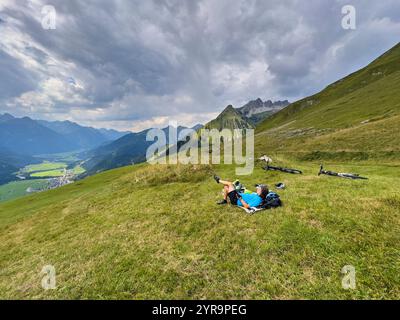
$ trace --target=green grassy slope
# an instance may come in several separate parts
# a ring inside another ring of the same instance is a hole
[[[378,152],[393,151],[400,153],[400,96],[398,91],[400,87],[400,43],[392,49],[363,69],[329,86],[321,92],[315,95],[296,102],[269,118],[257,127],[257,145],[259,150],[290,151],[341,151],[374,153]]]
[[[285,207],[249,217],[239,208],[215,206],[215,201],[220,198],[221,188],[210,178],[211,168],[202,166],[152,166],[142,165],[112,170],[59,189],[27,197],[0,205],[0,298],[85,298],[104,299],[117,298],[130,299],[153,298],[254,298],[268,299],[305,298],[400,298],[399,259],[398,247],[400,230],[399,166],[370,166],[353,164],[349,167],[331,164],[330,168],[345,171],[358,171],[370,177],[370,181],[360,182],[316,176],[317,164],[284,163],[289,166],[297,166],[305,171],[304,177],[265,172],[258,169],[251,175],[241,179],[248,187],[257,182],[285,182],[289,188],[281,192]],[[355,265],[357,273],[357,290],[347,291],[341,288],[341,268],[347,264]],[[57,273],[57,289],[46,291],[41,288],[41,268],[49,264],[54,265]],[[234,177],[234,168],[221,166],[214,169],[223,176]]]
[[[48,184],[48,180],[35,179],[37,180],[23,180],[10,182],[6,184],[0,186],[0,202],[9,200],[24,196],[30,193],[28,191],[28,188],[32,188],[33,191],[38,190],[43,190]]]
[[[267,118],[274,114],[276,112],[274,111],[266,111],[261,113],[255,114],[248,118],[250,122],[256,126]]]

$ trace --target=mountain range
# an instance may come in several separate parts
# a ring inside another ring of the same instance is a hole
[[[255,125],[264,120],[273,114],[288,106],[289,102],[288,100],[278,101],[272,102],[271,100],[263,101],[259,98],[249,102],[240,108],[236,110],[248,119],[251,123],[255,124]]]
[[[0,116],[0,137],[1,135],[0,146],[1,149],[7,149],[14,153],[32,155],[50,153],[59,153],[73,150],[75,147],[74,143],[70,141],[60,134],[48,128],[41,125],[37,122],[27,117],[20,118],[16,118],[8,114]]]
[[[399,116],[398,79],[400,44],[392,49],[366,67],[330,85],[321,92],[291,104],[287,100],[274,102],[269,100],[264,102],[260,99],[256,99],[237,109],[230,105],[225,108],[217,118],[205,124],[204,129],[237,129],[256,128],[256,148],[260,153],[273,152],[294,152],[297,156],[318,157],[324,156],[329,157],[334,153],[338,156],[346,156],[368,157],[367,152],[380,152],[381,157],[386,152],[392,153],[400,152]],[[99,171],[144,160],[144,154],[148,144],[143,143],[147,131],[132,134],[99,149],[93,153],[92,159],[104,159],[95,166]],[[257,123],[251,117],[259,117]]]
[[[110,143],[105,144],[82,155],[83,158],[88,159],[82,164],[86,171],[85,175],[89,175],[95,173],[123,166],[146,161],[146,152],[148,147],[152,145],[155,141],[146,141],[147,132],[152,129],[147,129],[137,133],[130,133]],[[172,127],[167,127],[162,129],[166,135],[168,144],[168,133],[170,129],[175,129]],[[188,128],[180,125],[177,129],[177,134]],[[197,125],[190,129],[196,130],[200,129],[203,125]]]
[[[92,149],[110,141],[117,139],[128,133],[113,130],[85,127],[69,121],[57,121],[53,122],[38,120],[34,120],[28,117],[17,118],[7,113],[0,115],[0,184],[15,180],[15,173],[21,168],[29,164],[39,163],[40,159],[33,157],[39,155],[52,154]]]
[[[232,130],[239,129],[252,129],[256,126],[252,123],[241,113],[231,105],[229,105],[219,114],[217,118],[211,121],[204,126],[205,129],[215,129],[219,130],[228,129]]]
[[[48,121],[38,120],[38,123],[60,134],[65,137],[69,141],[73,141],[75,146],[79,149],[90,149],[102,144],[106,142],[115,140],[128,133],[129,132],[119,132],[115,130],[107,129],[97,129],[90,127],[85,127],[73,122],[69,121],[56,121],[52,122]]]
[[[121,132],[115,130],[86,127],[70,121],[56,121],[34,120],[28,117],[18,118],[7,113],[0,116],[0,135],[2,139],[0,143],[2,155],[13,154],[15,158],[24,158],[30,161],[8,161],[10,157],[0,157],[1,164],[0,169],[2,176],[1,183],[12,180],[17,170],[28,163],[38,162],[32,156],[38,155],[62,153],[81,150],[81,154],[87,174],[90,174],[126,165],[145,161],[146,150],[153,143],[146,141],[146,135],[149,129],[137,133]],[[281,101],[273,102],[269,100],[265,102],[258,98],[237,109],[230,105],[224,109],[218,117],[205,125],[206,129],[239,129],[254,128],[258,122],[285,107],[288,101]],[[204,126],[199,124],[191,129],[198,130]],[[179,132],[187,127],[178,127]]]
[[[7,182],[15,180],[15,173],[21,168],[29,164],[34,164],[40,162],[39,160],[34,158],[30,156],[17,154],[5,148],[0,148],[0,185]]]
[[[68,121],[54,121],[54,122],[38,120],[34,120],[28,117],[16,118],[9,114],[4,114],[0,116],[0,135],[2,138],[0,142],[0,148],[5,149],[18,154],[34,155],[59,153],[94,148],[104,143],[116,139],[128,133],[126,132],[119,132],[114,130],[98,129],[81,126],[75,123]]]
[[[255,128],[257,124],[289,105],[288,100],[272,102],[271,100],[263,101],[259,98],[251,101],[239,108],[235,108],[231,105],[228,105],[216,118],[205,124],[204,128],[209,129],[218,129],[216,130],[228,129],[232,130],[237,129],[251,129]]]
[[[128,165],[134,163],[144,162],[146,159],[146,149],[155,142],[146,141],[146,136],[149,129],[136,133],[131,133],[120,138],[112,142],[103,145],[81,156],[87,160],[82,164],[86,170],[85,176],[107,170]],[[228,129],[232,130],[239,129],[255,129],[255,123],[254,119],[258,116],[258,120],[264,119],[285,107],[289,103],[286,101],[280,101],[273,103],[270,101],[263,102],[260,98],[256,100],[251,101],[243,107],[236,109],[231,105],[227,106],[216,118],[204,125],[205,129],[215,129],[219,130]],[[191,129],[196,131],[200,130],[203,126],[197,125]],[[183,130],[188,128],[179,126],[178,129],[178,134]],[[178,149],[185,143],[182,141],[178,141]],[[167,133],[169,128],[161,129]],[[169,152],[169,149],[164,152]]]

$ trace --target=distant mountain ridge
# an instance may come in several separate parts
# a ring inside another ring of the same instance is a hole
[[[288,100],[278,101],[272,102],[271,100],[263,101],[259,98],[258,99],[250,101],[246,104],[240,108],[237,109],[240,113],[247,117],[251,117],[252,115],[262,113],[268,111],[278,111],[282,109],[290,104]]]
[[[0,148],[3,148],[19,154],[26,154],[31,155],[49,153],[57,153],[66,152],[74,149],[74,144],[62,135],[50,129],[27,117],[19,118],[15,118],[8,114],[6,114],[0,117]]]
[[[217,118],[207,123],[204,127],[207,129],[217,129],[219,130],[228,129],[232,130],[237,129],[246,129],[255,128],[256,125],[270,116],[289,105],[289,101],[287,100],[272,102],[271,100],[263,101],[259,98],[251,101],[239,108],[235,108],[231,105],[229,105],[219,114]]]
[[[18,118],[7,113],[0,115],[0,148],[9,150],[18,154],[36,155],[43,154],[49,154],[67,152],[84,149],[92,149],[106,142],[117,139],[128,133],[126,132],[119,132],[114,130],[102,129],[81,126],[76,123],[68,121],[54,121],[34,120],[28,117]]]
[[[100,145],[105,142],[118,139],[129,132],[119,132],[114,130],[100,129],[94,129],[96,128],[82,126],[70,121],[59,121],[49,122],[51,121],[37,120],[40,124],[66,137],[69,141],[73,141],[76,146],[80,149],[89,149],[94,148]]]
[[[8,121],[14,119],[14,118],[11,114],[7,113],[3,114],[0,114],[0,122],[3,122]]]
[[[0,185],[11,181],[15,180],[15,173],[21,168],[29,164],[39,163],[41,161],[29,156],[16,154],[7,149],[3,148],[0,151]]]
[[[146,141],[147,133],[153,128],[134,133],[130,133],[118,139],[88,152],[84,155],[87,159],[83,164],[83,166],[86,170],[86,175],[88,175],[107,170],[132,164],[146,161],[146,151],[155,141]],[[182,130],[189,129],[186,127],[180,126],[176,128],[178,136]],[[170,126],[162,129],[165,132],[167,139],[168,144],[168,133]],[[202,127],[202,125],[197,125],[190,129],[197,130]]]
[[[253,129],[254,125],[244,116],[236,109],[231,105],[230,105],[225,108],[217,118],[207,123],[204,127],[206,129],[215,129],[219,130],[228,129],[232,130],[239,129]]]
[[[271,100],[263,101],[259,97],[258,99],[250,101],[246,104],[236,110],[249,120],[254,124],[257,124],[265,119],[270,116],[286,107],[290,104],[288,100],[278,101],[272,102]]]

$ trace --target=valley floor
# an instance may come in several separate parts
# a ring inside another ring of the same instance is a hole
[[[177,166],[173,167],[138,165],[105,172],[61,188],[0,204],[0,299],[233,299],[400,299],[400,257],[399,253],[400,233],[400,165],[395,163],[382,164],[361,162],[344,165],[325,163],[327,169],[348,172],[356,172],[369,177],[369,181],[354,181],[317,175],[319,163],[283,161],[277,163],[304,170],[303,176],[269,172],[257,168],[252,175],[240,179],[248,187],[263,182],[272,186],[278,182],[285,182],[287,189],[279,192],[284,202],[284,207],[250,216],[239,208],[215,205],[221,196],[221,187],[211,179],[214,171],[222,177],[235,178],[234,167]],[[44,265],[54,265],[57,276],[56,289],[46,291],[41,288],[41,271]],[[347,265],[355,266],[356,273],[356,290],[342,289],[342,268]]]
[[[36,192],[41,192],[49,189],[53,189],[64,185],[71,182],[79,175],[86,171],[77,163],[77,159],[72,157],[70,153],[65,154],[66,162],[44,160],[42,163],[38,163],[26,166],[13,174],[15,175],[14,180],[4,184],[0,184],[0,202],[16,199]],[[64,155],[48,155],[48,157],[60,157]],[[74,164],[68,169],[70,163]]]

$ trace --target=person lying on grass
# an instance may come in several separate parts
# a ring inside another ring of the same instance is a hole
[[[242,206],[247,209],[260,206],[262,204],[269,192],[269,191],[266,185],[257,185],[256,193],[241,193],[237,192],[233,183],[229,181],[221,180],[219,176],[214,176],[214,180],[218,183],[224,185],[224,199],[217,203],[221,205],[227,204],[229,198],[229,202],[233,205]]]

